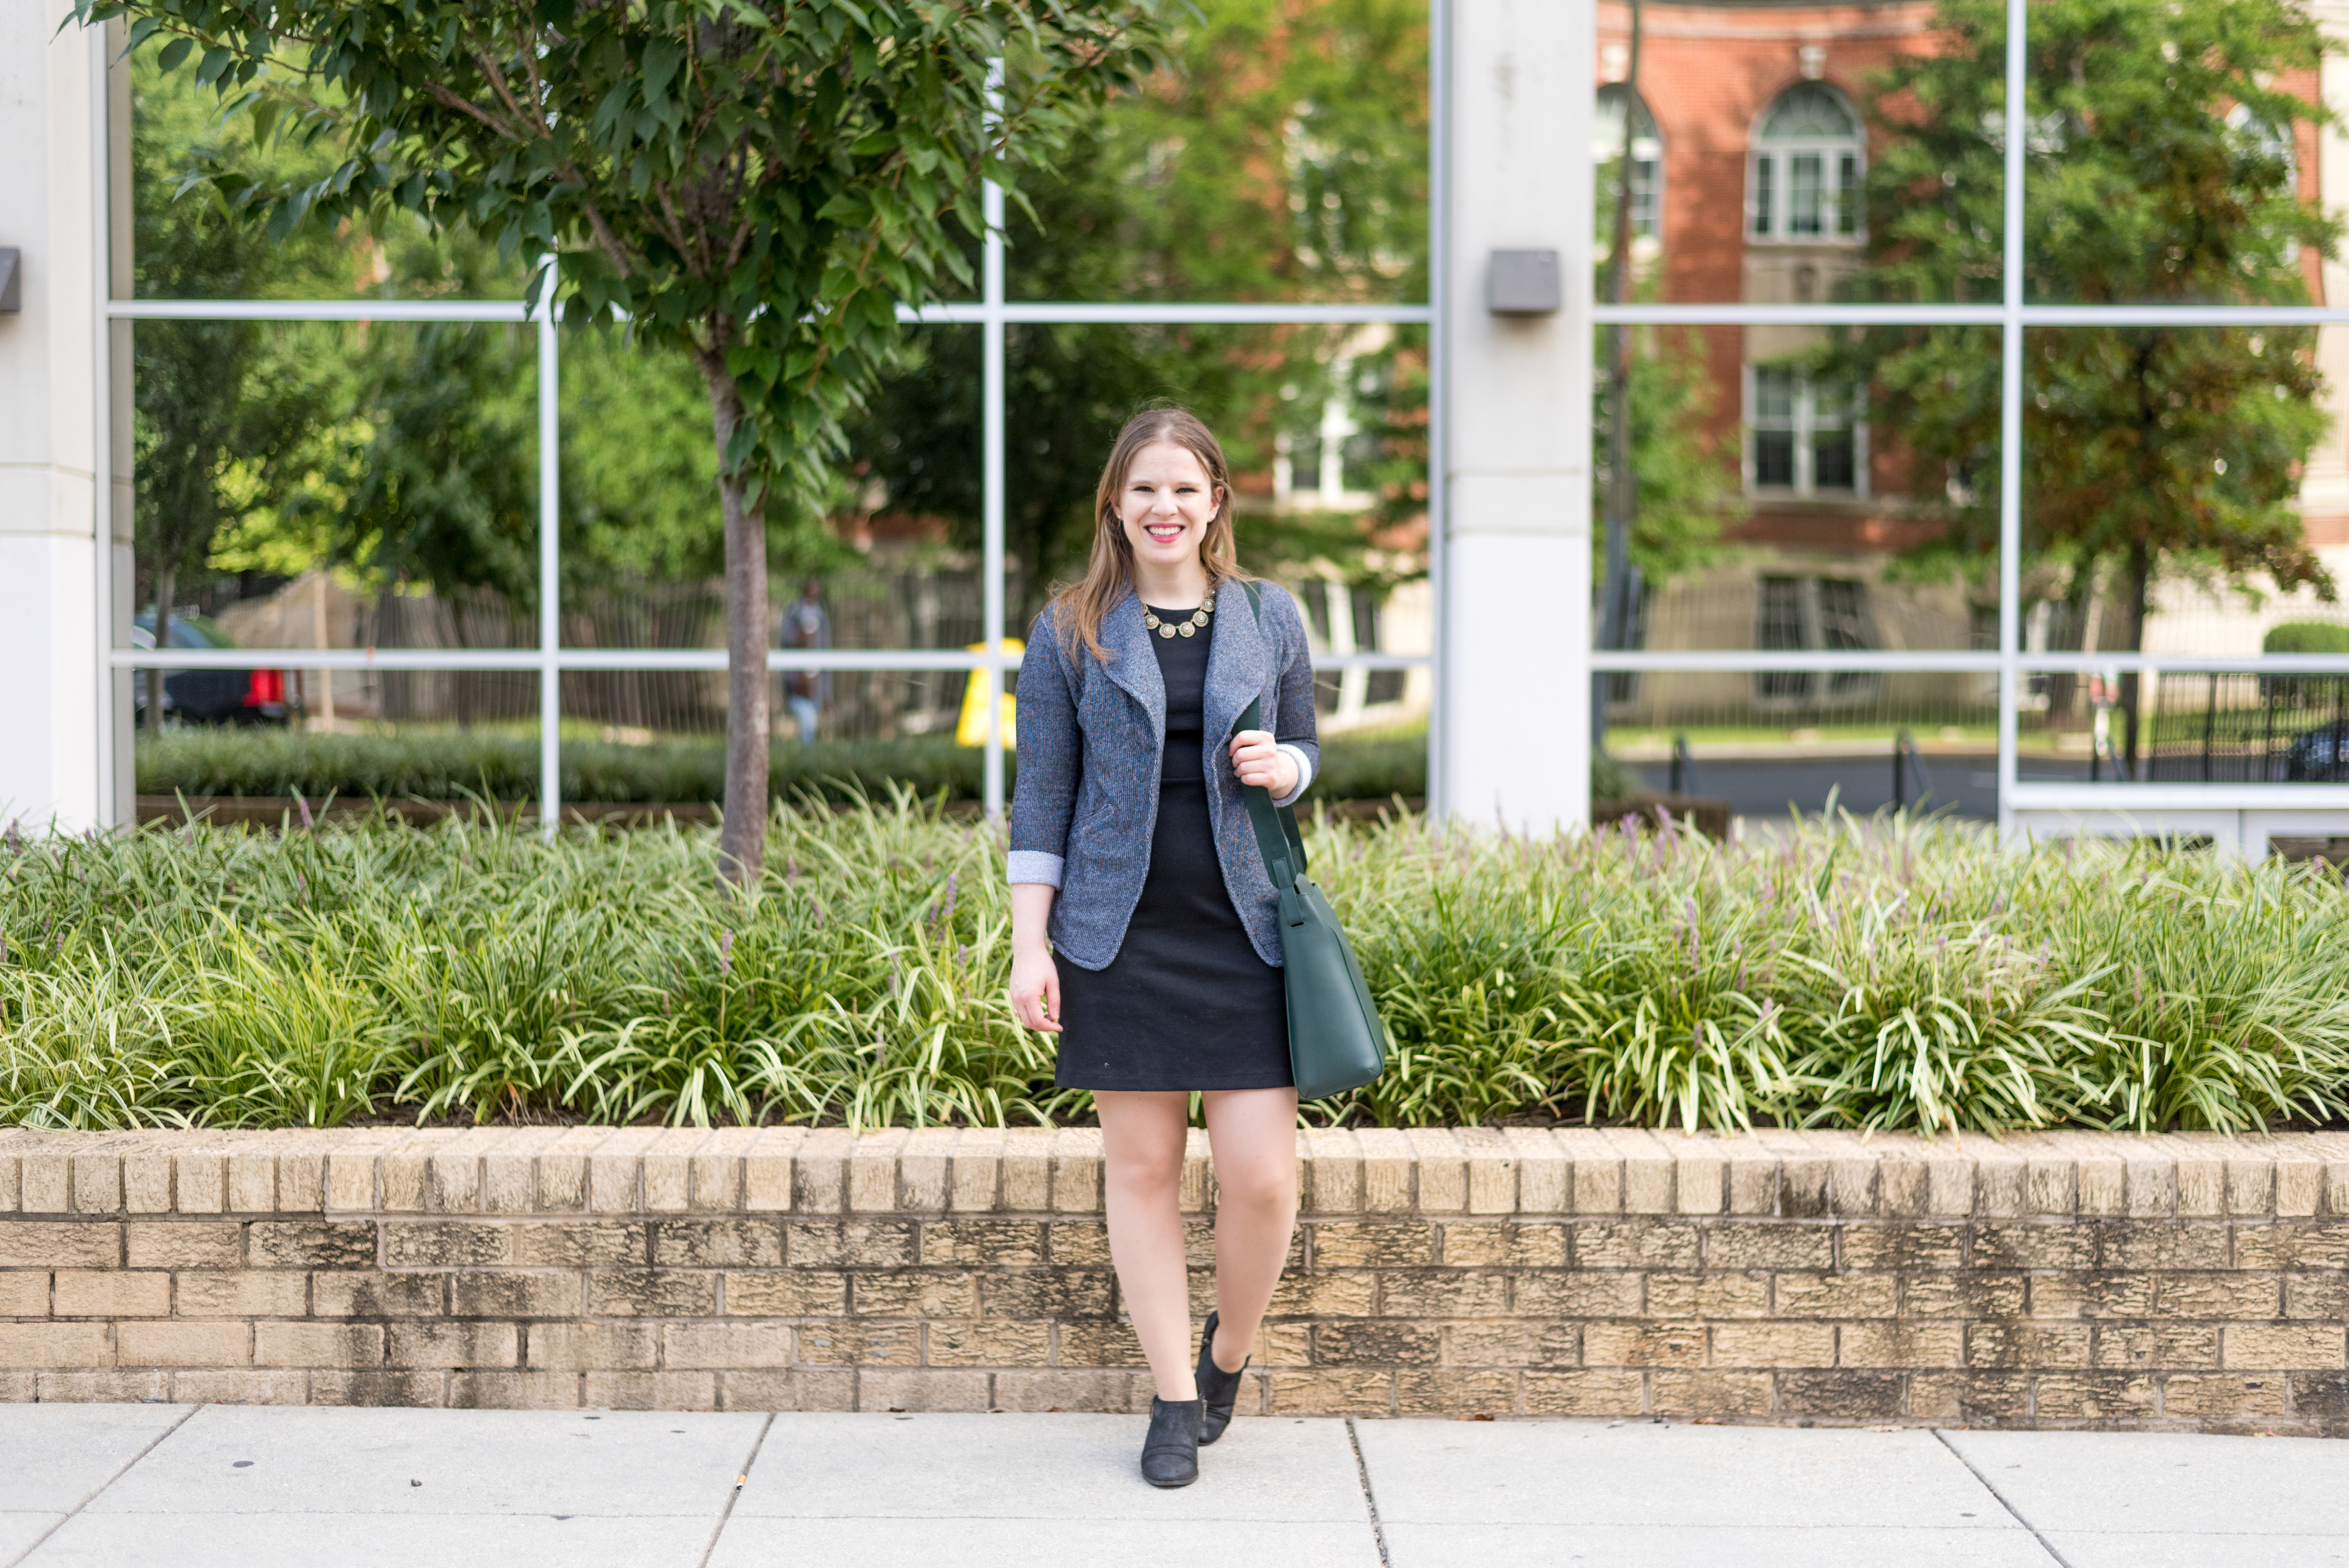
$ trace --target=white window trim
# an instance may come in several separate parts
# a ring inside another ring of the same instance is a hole
[[[1661,242],[1663,231],[1666,174],[1661,128],[1643,95],[1634,95],[1622,82],[1603,84],[1599,90],[1602,102],[1607,93],[1621,94],[1627,117],[1634,108],[1645,108],[1652,131],[1645,136],[1638,134],[1636,118],[1630,152],[1634,164],[1633,242]],[[1603,145],[1597,135],[1593,139],[1593,163],[1602,170],[1622,151],[1619,128]],[[1643,231],[1638,213],[1639,170],[1644,165],[1650,171],[1648,181],[1650,199],[1646,226]],[[1597,234],[1595,256],[1602,254],[1612,242],[1612,232]]]
[[[1848,415],[1854,447],[1854,484],[1849,488],[1819,489],[1815,480],[1816,397],[1807,374],[1796,369],[1793,419],[1795,481],[1792,486],[1761,485],[1757,477],[1758,366],[1749,362],[1742,367],[1743,434],[1743,476],[1744,492],[1751,498],[1832,499],[1870,500],[1869,435],[1864,388],[1855,388]]]
[[[1744,232],[1745,244],[1760,246],[1858,246],[1866,241],[1865,209],[1854,214],[1853,232],[1846,234],[1836,232],[1840,214],[1839,156],[1848,153],[1856,159],[1856,182],[1864,183],[1868,166],[1865,123],[1845,93],[1826,82],[1807,82],[1799,85],[1821,88],[1832,95],[1859,129],[1849,138],[1793,138],[1764,142],[1761,129],[1782,98],[1795,88],[1792,86],[1773,96],[1754,121],[1747,140],[1749,146]],[[1823,194],[1825,227],[1818,234],[1791,235],[1786,231],[1791,187],[1789,156],[1816,152],[1823,158]],[[1771,232],[1766,235],[1756,232],[1756,220],[1761,214],[1761,169],[1765,160],[1773,163]]]
[[[1754,705],[1766,710],[1820,710],[1861,706],[1881,698],[1884,673],[1879,670],[1764,668],[1773,657],[1790,651],[1815,654],[1827,652],[1822,589],[1830,582],[1852,582],[1857,588],[1868,631],[1880,647],[1880,628],[1877,625],[1869,583],[1837,573],[1798,570],[1784,573],[1796,584],[1797,616],[1804,643],[1798,650],[1757,650],[1752,685]],[[1785,679],[1791,676],[1802,677],[1798,689],[1781,693],[1765,692],[1764,682]],[[1759,609],[1767,579],[1781,573],[1766,573],[1756,579],[1756,644],[1760,641]],[[1839,651],[1862,655],[1878,651],[1872,648]]]

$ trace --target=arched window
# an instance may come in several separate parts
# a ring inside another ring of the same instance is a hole
[[[1857,239],[1859,231],[1862,139],[1859,119],[1841,95],[1822,84],[1806,81],[1788,89],[1776,99],[1761,121],[1753,159],[1750,231],[1754,239],[1798,242]]]
[[[1598,240],[1602,248],[1613,242],[1612,205],[1617,188],[1614,163],[1623,151],[1624,113],[1628,99],[1633,109],[1631,221],[1633,239],[1655,239],[1660,232],[1663,177],[1659,130],[1647,105],[1618,83],[1599,89],[1592,140],[1592,158],[1601,171],[1598,194],[1601,213]]]

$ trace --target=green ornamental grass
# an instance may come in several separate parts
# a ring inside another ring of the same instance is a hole
[[[1016,1027],[1006,1002],[1009,921],[999,834],[901,791],[885,801],[778,806],[765,878],[747,899],[720,891],[709,830],[567,830],[554,841],[472,820],[414,830],[389,820],[277,833],[162,826],[109,839],[10,837],[0,850],[0,1121],[54,1127],[330,1126],[363,1119],[1004,1125],[1084,1117],[1086,1097],[1051,1087],[1052,1044]],[[1362,1092],[1307,1109],[1309,1120],[1407,1126],[1557,1118],[1684,1127],[2250,1129],[2349,1114],[2349,894],[2323,865],[2245,864],[2152,843],[2064,842],[2003,851],[1980,830],[1939,820],[1840,816],[1732,847],[1674,830],[1546,841],[1399,820],[1313,827],[1314,869],[1349,924],[1393,1037],[1389,1073]]]

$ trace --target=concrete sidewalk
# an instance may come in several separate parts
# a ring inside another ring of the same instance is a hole
[[[0,1563],[37,1568],[167,1563],[178,1568],[392,1568],[473,1563],[554,1568],[878,1568],[911,1563],[1004,1568],[1190,1562],[1249,1568],[1473,1568],[1581,1563],[1631,1568],[1855,1564],[2097,1568],[2301,1568],[2349,1563],[2349,1444],[2312,1439],[2123,1434],[1802,1429],[1557,1422],[1247,1418],[1205,1455],[1203,1481],[1184,1491],[1154,1492],[1134,1472],[1140,1418],[1078,1415],[781,1415],[0,1404]]]

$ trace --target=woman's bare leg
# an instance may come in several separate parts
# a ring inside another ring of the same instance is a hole
[[[1219,1369],[1235,1371],[1244,1365],[1286,1263],[1298,1202],[1296,1130],[1297,1099],[1293,1088],[1208,1091],[1204,1099],[1217,1188],[1216,1243],[1218,1322],[1213,1357]]]
[[[1187,1275],[1178,1191],[1188,1127],[1188,1094],[1175,1091],[1096,1091],[1094,1096],[1103,1136],[1105,1214],[1112,1257],[1125,1304],[1162,1399],[1185,1401],[1196,1398]]]

